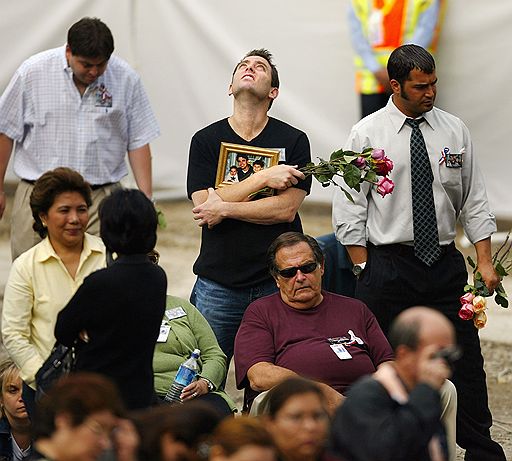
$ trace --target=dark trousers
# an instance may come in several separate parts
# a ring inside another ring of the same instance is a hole
[[[457,444],[466,450],[465,461],[506,461],[505,455],[500,445],[491,439],[489,429],[492,424],[492,418],[488,405],[488,395],[478,332],[471,321],[463,321],[457,316],[460,305],[459,298],[467,281],[467,273],[463,256],[452,244],[443,248],[443,253],[440,259],[429,268],[414,256],[414,248],[403,245],[388,245],[376,247],[368,244],[368,262],[357,283],[355,296],[366,303],[376,316],[385,334],[387,335],[391,321],[401,312],[407,308],[417,305],[432,307],[445,314],[454,326],[458,343],[463,348],[463,356],[456,364],[452,379],[458,391],[457,432]]]

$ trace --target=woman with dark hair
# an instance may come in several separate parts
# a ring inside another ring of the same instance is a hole
[[[115,385],[105,377],[91,373],[75,373],[59,380],[41,400],[38,404],[33,430],[35,453],[31,459],[39,461],[96,461],[106,450],[114,450],[117,461],[135,461],[138,439],[134,426],[129,421],[121,419],[124,412],[124,408]]]
[[[222,418],[213,408],[204,402],[190,401],[180,405],[164,405],[152,408],[146,411],[134,413],[132,419],[140,434],[139,461],[198,461],[198,452],[204,451],[205,443]]]
[[[2,330],[4,344],[10,356],[20,370],[20,375],[24,383],[23,397],[29,411],[33,400],[36,373],[50,353],[55,341],[53,332],[58,312],[63,308],[83,281],[86,276],[105,265],[105,247],[99,238],[85,233],[89,218],[88,209],[91,203],[91,188],[79,173],[68,168],[57,168],[42,175],[35,183],[30,198],[30,204],[34,221],[33,228],[43,238],[41,242],[18,257],[13,263],[5,289],[3,305]]]
[[[9,360],[2,364],[0,368],[0,405],[1,409],[0,430],[0,461],[20,461],[28,457],[31,452],[31,426],[29,417],[22,399],[22,381],[19,375],[19,370],[13,362]]]
[[[117,385],[126,406],[130,409],[149,407],[154,401],[152,358],[165,308],[167,282],[165,272],[147,257],[156,244],[157,214],[153,204],[142,192],[132,189],[118,189],[102,201],[99,211],[101,236],[108,250],[118,255],[117,259],[107,268],[96,272],[87,278],[64,309],[59,313],[55,329],[55,336],[59,342],[70,347],[76,342],[76,370],[97,372],[110,377]]]
[[[273,438],[261,420],[251,417],[243,416],[238,418],[227,418],[220,423],[215,430],[211,438],[208,460],[211,461],[277,461],[277,450]]]
[[[264,411],[263,417],[270,431],[273,435],[280,454],[280,458],[284,461],[318,461],[324,458],[325,446],[329,425],[329,417],[326,410],[324,394],[316,383],[302,378],[290,378],[273,387],[267,394],[263,403]]]

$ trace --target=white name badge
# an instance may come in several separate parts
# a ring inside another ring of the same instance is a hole
[[[162,326],[161,324],[159,335],[157,339],[158,344],[159,343],[163,343],[167,342],[168,337],[171,330],[171,327],[168,325],[163,324]]]
[[[345,360],[352,359],[352,357],[350,354],[342,344],[331,344],[330,346],[340,360]]]
[[[167,309],[165,312],[165,316],[170,320],[186,316],[186,312],[184,310],[181,306],[179,306],[171,309]]]

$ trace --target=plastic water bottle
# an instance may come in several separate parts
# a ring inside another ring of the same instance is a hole
[[[175,378],[166,395],[163,400],[172,403],[182,403],[180,397],[184,388],[193,382],[199,370],[199,366],[197,361],[200,355],[200,349],[196,349],[192,352],[191,357],[181,364]]]

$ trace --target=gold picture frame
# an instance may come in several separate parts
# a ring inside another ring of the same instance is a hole
[[[241,181],[245,179],[255,172],[256,168],[262,169],[271,167],[278,164],[281,150],[256,147],[222,142],[221,145],[215,185],[216,188],[225,187]],[[274,189],[267,188],[261,191],[258,191],[257,196],[270,196],[274,194]],[[233,173],[236,167],[236,174]]]

